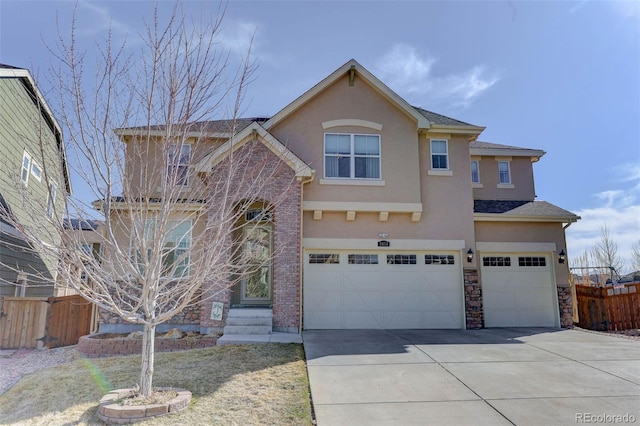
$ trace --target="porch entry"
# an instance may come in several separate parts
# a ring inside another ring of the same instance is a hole
[[[236,307],[270,307],[272,303],[273,261],[273,225],[270,214],[261,209],[258,210],[249,210],[245,215],[245,223],[241,227],[240,234],[237,240],[239,245],[238,256],[242,265],[241,277],[238,283],[233,288],[231,304]]]

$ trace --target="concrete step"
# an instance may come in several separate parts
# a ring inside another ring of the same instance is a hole
[[[268,308],[231,308],[228,312],[228,318],[237,317],[272,317],[273,313],[272,309]]]
[[[271,327],[273,321],[272,317],[228,317],[226,322],[226,326],[253,326],[251,325],[260,326],[267,326]]]
[[[299,334],[290,333],[274,332],[273,334],[265,335],[224,335],[219,338],[216,345],[239,344],[273,343],[302,343],[302,336]]]
[[[237,335],[239,334],[244,335],[267,335],[272,333],[272,325],[226,325],[223,330],[223,334],[226,335],[234,334]]]

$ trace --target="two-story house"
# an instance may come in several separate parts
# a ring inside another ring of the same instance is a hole
[[[57,296],[55,284],[59,259],[52,250],[40,250],[43,245],[54,246],[59,243],[60,226],[64,211],[64,194],[70,194],[71,189],[61,129],[28,70],[0,64],[0,198],[0,296]],[[41,243],[39,247],[26,241],[24,232],[30,232]]]
[[[260,307],[272,310],[274,331],[298,332],[303,329],[410,328],[463,328],[536,326],[549,327],[571,326],[571,303],[564,229],[579,218],[574,214],[536,198],[532,165],[544,155],[543,151],[477,141],[484,128],[412,106],[352,59],[270,118],[242,119],[236,133],[226,133],[225,121],[200,123],[203,131],[215,130],[216,137],[228,140],[211,152],[198,155],[189,168],[191,175],[214,174],[220,157],[243,148],[245,141],[258,137],[271,161],[287,164],[286,175],[297,183],[290,197],[267,213],[261,211],[268,250],[273,250],[273,259],[259,289],[239,284],[213,301],[225,307],[222,320],[212,314],[212,301],[203,303],[195,320],[176,319],[175,326],[197,326],[204,332],[223,328],[228,315],[239,307]],[[129,150],[135,147],[140,128],[117,130]],[[280,190],[275,186],[261,188],[260,198],[268,207]]]

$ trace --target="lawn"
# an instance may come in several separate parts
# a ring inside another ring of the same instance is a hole
[[[289,425],[312,425],[312,419],[308,380],[302,346],[297,344],[265,344],[261,345],[232,345],[169,353],[156,353],[154,386],[170,386],[188,389],[194,394],[190,407],[178,413],[149,420],[141,424],[158,425],[262,425],[266,424]],[[98,400],[111,389],[131,387],[139,380],[140,356],[113,357],[98,359],[78,358],[74,362],[29,374],[0,397],[0,424],[83,425],[102,424],[96,416]]]

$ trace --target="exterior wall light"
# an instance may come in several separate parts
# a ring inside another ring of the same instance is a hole
[[[379,232],[379,237],[382,238],[386,238],[390,235],[389,234],[385,232],[381,232],[380,234]]]
[[[566,254],[563,248],[558,255],[558,261],[560,264],[564,264],[566,259]]]
[[[473,261],[474,252],[473,251],[470,247],[466,254],[467,256],[467,262],[470,263]]]

